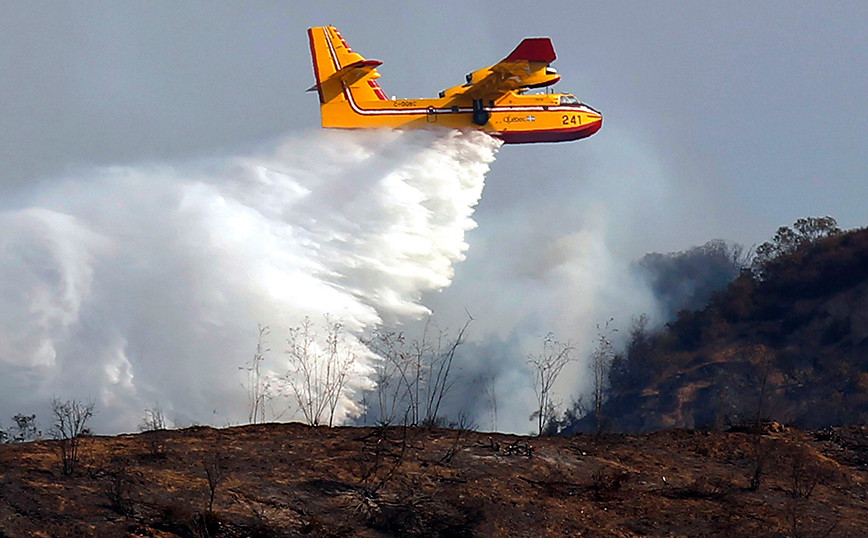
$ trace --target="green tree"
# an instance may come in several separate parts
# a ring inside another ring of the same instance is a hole
[[[761,276],[765,269],[773,262],[780,257],[794,252],[806,245],[812,244],[823,238],[838,235],[842,233],[833,217],[828,216],[824,217],[810,217],[798,219],[791,228],[787,226],[780,227],[771,241],[763,243],[757,248],[753,263],[754,270]]]

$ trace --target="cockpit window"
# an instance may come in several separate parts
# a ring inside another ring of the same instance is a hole
[[[579,105],[580,103],[576,97],[572,95],[560,95],[560,105]]]

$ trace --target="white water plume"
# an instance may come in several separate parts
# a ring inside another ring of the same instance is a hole
[[[29,193],[24,202],[0,212],[0,366],[0,418],[19,412],[38,412],[44,420],[50,398],[93,398],[99,410],[95,424],[99,431],[134,431],[146,408],[160,407],[175,424],[198,422],[222,425],[243,421],[248,411],[239,367],[255,352],[257,323],[272,326],[271,346],[278,355],[285,345],[284,331],[309,316],[316,321],[325,313],[341,320],[352,336],[379,324],[422,315],[421,293],[446,287],[453,275],[452,264],[464,258],[464,233],[475,226],[471,217],[499,143],[480,132],[317,132],[285,138],[257,156],[204,159],[179,165],[155,164],[108,168],[68,175]]]

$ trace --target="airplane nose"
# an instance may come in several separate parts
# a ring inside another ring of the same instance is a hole
[[[588,119],[589,120],[586,124],[587,129],[583,135],[583,137],[587,137],[592,135],[601,129],[603,121],[602,113],[595,109],[591,107],[586,107],[593,111],[593,114],[589,114]]]
[[[597,119],[589,123],[586,132],[584,136],[586,137],[590,136],[594,134],[601,129],[602,125],[602,117],[600,114]]]
[[[586,104],[583,104],[584,107],[588,109],[591,113],[587,116],[591,123],[592,122],[602,122],[602,113],[598,110]]]

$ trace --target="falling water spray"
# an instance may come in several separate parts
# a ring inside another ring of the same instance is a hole
[[[246,400],[238,367],[255,352],[258,323],[272,326],[274,349],[280,352],[283,329],[326,314],[339,318],[353,339],[372,327],[424,315],[421,294],[450,285],[454,263],[462,260],[468,247],[463,236],[476,225],[471,216],[500,143],[480,132],[317,132],[289,136],[254,155],[210,158],[180,164],[152,163],[79,172],[46,183],[23,198],[24,202],[0,213],[0,360],[0,417],[29,410],[43,411],[51,396],[93,398],[98,404],[97,430],[109,432],[134,430],[145,409],[158,404],[175,424],[208,423],[222,425],[246,420]],[[341,419],[352,406],[346,405],[338,412]]]

